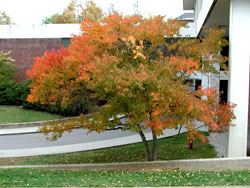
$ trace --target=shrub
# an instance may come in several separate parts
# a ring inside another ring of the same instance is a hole
[[[9,81],[0,84],[0,105],[22,105],[24,108],[37,110],[42,111],[46,111],[51,113],[60,114],[66,116],[73,116],[78,115],[82,113],[86,113],[88,111],[89,105],[87,94],[83,92],[82,92],[81,96],[73,97],[72,101],[73,101],[71,105],[70,105],[66,108],[61,107],[61,105],[58,101],[56,104],[52,105],[42,105],[38,103],[29,103],[26,101],[27,97],[30,93],[30,90],[28,86],[31,82],[32,81],[27,81],[20,83],[14,83],[13,81]]]
[[[18,84],[17,84],[11,81],[7,82],[5,82],[1,84],[0,85],[0,104],[3,105],[22,105],[23,102],[25,102],[26,98],[29,93],[29,88],[26,86],[30,83],[28,81]]]

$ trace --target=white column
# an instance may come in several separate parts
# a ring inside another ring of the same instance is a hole
[[[235,127],[230,127],[229,132],[228,153],[228,157],[246,157],[247,142],[248,114],[249,90],[249,84],[250,44],[250,0],[231,0],[230,9],[230,22],[229,45],[230,46],[229,53],[229,62],[230,60],[229,69],[230,74],[229,85],[229,101],[238,105],[235,109],[236,120],[234,120]]]

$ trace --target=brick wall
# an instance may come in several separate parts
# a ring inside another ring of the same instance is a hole
[[[15,70],[18,71],[17,78],[17,82],[20,82],[25,80],[25,72],[26,70],[31,68],[31,64],[34,62],[34,58],[37,56],[42,56],[46,50],[50,50],[54,48],[56,49],[56,50],[61,48],[62,43],[62,39],[58,38],[49,39],[43,38],[45,39],[0,39],[0,51],[6,52],[11,51],[11,57],[16,60],[15,64],[16,64]]]

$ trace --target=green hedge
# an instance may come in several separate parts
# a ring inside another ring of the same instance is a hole
[[[16,84],[12,81],[7,81],[9,82],[5,82],[1,84],[0,85],[0,104],[3,105],[22,105],[22,104],[26,99],[29,93],[29,88],[26,86],[30,83],[28,81],[18,84]]]
[[[30,83],[30,81],[26,81],[22,83],[15,83],[12,81],[10,81],[0,84],[0,105],[19,105],[24,107],[25,108],[37,110],[42,111],[46,111],[51,113],[60,114],[66,116],[75,116],[88,111],[89,106],[89,102],[87,94],[84,93],[81,95],[73,98],[73,101],[71,105],[70,105],[66,108],[62,108],[60,102],[55,105],[42,105],[38,103],[29,103],[26,101],[27,97],[30,93],[28,86]]]

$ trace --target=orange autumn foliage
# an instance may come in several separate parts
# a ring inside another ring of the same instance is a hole
[[[214,88],[206,89],[201,88],[193,92],[188,90],[188,84],[184,81],[197,72],[208,73],[218,73],[213,66],[215,62],[223,66],[226,60],[219,52],[228,43],[223,37],[223,30],[213,28],[207,31],[207,36],[201,39],[180,38],[179,30],[181,27],[185,27],[185,23],[175,20],[164,21],[164,17],[159,16],[147,19],[138,16],[124,17],[116,13],[104,18],[104,23],[94,22],[87,18],[81,25],[82,34],[74,36],[68,49],[62,49],[57,52],[46,52],[44,56],[37,58],[31,70],[27,72],[28,78],[32,79],[31,94],[28,98],[29,102],[39,102],[43,104],[48,104],[59,100],[65,106],[70,104],[72,91],[84,87],[93,92],[89,97],[97,97],[107,101],[107,104],[100,113],[94,115],[92,119],[81,117],[78,124],[72,123],[63,123],[42,127],[45,133],[54,132],[54,138],[60,137],[63,132],[75,128],[86,128],[100,132],[105,130],[118,128],[139,132],[148,128],[152,129],[153,137],[163,134],[163,130],[185,126],[188,131],[188,140],[197,138],[203,142],[207,140],[195,128],[195,123],[199,121],[210,127],[211,130],[220,131],[225,127],[230,125],[234,116],[233,112],[234,104],[220,104],[218,100],[219,97]],[[119,115],[124,115],[127,119],[126,124],[120,124]]]

